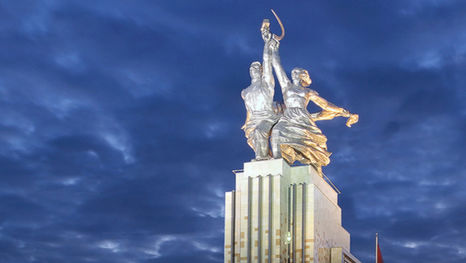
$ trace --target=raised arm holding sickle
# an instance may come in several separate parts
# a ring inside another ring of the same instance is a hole
[[[307,88],[312,82],[307,71],[301,68],[294,68],[291,73],[292,81],[287,77],[286,73],[281,64],[278,50],[279,46],[279,39],[273,38],[274,42],[271,43],[272,56],[272,65],[282,90],[285,107],[283,115],[272,130],[271,142],[273,157],[276,158],[284,157],[290,164],[299,161],[304,164],[311,164],[316,168],[320,175],[322,175],[321,167],[327,165],[330,161],[329,157],[331,153],[327,151],[326,143],[327,139],[316,125],[314,121],[323,120],[329,120],[339,116],[348,117],[347,126],[349,127],[358,121],[358,114],[351,114],[346,110],[334,105],[323,98],[315,91]],[[317,105],[322,108],[321,112],[310,114],[307,110],[308,101],[312,101]],[[280,24],[282,23],[274,13]]]

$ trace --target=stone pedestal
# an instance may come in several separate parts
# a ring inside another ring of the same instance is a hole
[[[236,173],[236,190],[225,194],[225,263],[231,263],[272,262],[277,263],[290,262],[294,263],[298,262],[309,263],[360,262],[350,254],[350,234],[341,226],[341,210],[338,204],[338,194],[324,179],[320,177],[312,166],[303,166],[291,167],[282,159],[269,160],[244,163],[244,171]]]

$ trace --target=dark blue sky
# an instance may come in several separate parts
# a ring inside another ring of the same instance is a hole
[[[466,2],[461,0],[329,1],[266,1],[0,1],[0,262],[16,263],[35,262],[223,262],[223,212],[224,192],[234,188],[233,170],[254,157],[240,128],[245,118],[245,108],[239,92],[249,84],[248,64],[261,58],[263,43],[258,30],[263,18],[273,18],[269,9],[274,8],[283,20],[287,33],[280,46],[282,62],[288,73],[295,65],[308,69],[313,80],[312,88],[334,103],[360,115],[360,122],[349,130],[342,119],[318,123],[329,139],[332,162],[323,170],[341,190],[340,202],[343,212],[343,225],[352,235],[352,253],[365,262],[373,262],[374,232],[380,232],[382,252],[386,262],[464,262],[466,258],[466,91]],[[272,20],[272,31],[279,33],[278,25]]]

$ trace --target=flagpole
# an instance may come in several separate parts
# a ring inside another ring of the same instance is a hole
[[[375,263],[378,263],[378,233],[376,233],[376,239],[375,252],[376,250],[375,257]]]

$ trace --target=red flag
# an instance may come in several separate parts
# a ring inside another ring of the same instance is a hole
[[[381,250],[379,244],[377,244],[377,261],[375,262],[379,263],[383,263],[384,262],[383,259],[381,252]]]

